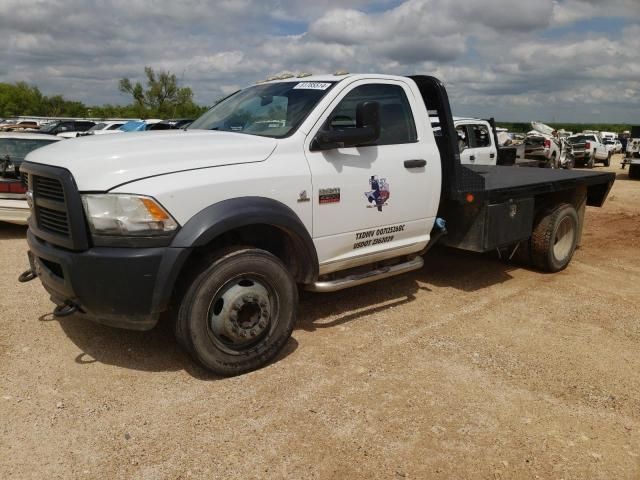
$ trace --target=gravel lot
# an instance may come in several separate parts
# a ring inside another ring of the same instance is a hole
[[[198,367],[176,345],[166,324],[146,333],[116,330],[72,318],[52,320],[52,306],[38,281],[19,285],[15,278],[27,267],[25,228],[0,224],[0,253],[4,263],[0,281],[0,387],[0,478],[133,478],[137,479],[230,478],[328,478],[332,479],[489,478],[639,479],[640,473],[640,181],[629,181],[616,156],[611,168],[619,177],[604,209],[588,209],[583,245],[566,271],[551,276],[503,264],[494,258],[436,249],[428,255],[422,271],[331,295],[303,294],[298,325],[286,350],[275,363],[257,372],[230,379],[214,378]]]

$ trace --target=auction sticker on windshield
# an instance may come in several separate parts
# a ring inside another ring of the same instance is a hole
[[[295,89],[304,89],[321,90],[325,90],[331,86],[332,85],[331,83],[315,82],[301,82],[292,88]]]

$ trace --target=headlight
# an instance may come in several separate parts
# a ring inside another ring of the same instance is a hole
[[[88,222],[92,233],[98,235],[131,236],[157,236],[166,235],[176,230],[179,225],[156,200],[150,197],[125,194],[85,194],[82,198]]]

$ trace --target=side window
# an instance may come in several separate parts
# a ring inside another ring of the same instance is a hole
[[[481,124],[471,125],[472,134],[474,138],[475,147],[489,147],[491,144],[490,136],[488,128],[484,125]]]
[[[467,128],[463,125],[458,125],[456,128],[457,137],[458,141],[458,148],[459,152],[461,152],[469,147],[469,138],[467,134]]]
[[[410,143],[417,141],[416,128],[409,103],[402,87],[396,85],[382,84],[367,84],[355,88],[344,97],[328,118],[325,128],[332,130],[342,130],[356,127],[356,108],[359,103],[367,101],[377,101],[380,105],[380,113],[381,131],[379,139],[370,145],[384,145]]]

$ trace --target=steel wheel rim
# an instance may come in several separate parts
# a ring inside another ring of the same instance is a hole
[[[210,302],[207,311],[207,332],[210,339],[220,350],[232,355],[240,355],[255,347],[271,334],[277,325],[278,311],[278,298],[274,291],[264,279],[256,274],[236,276],[217,290]]]
[[[571,251],[575,234],[575,229],[574,224],[571,218],[567,216],[562,219],[556,230],[554,237],[553,253],[555,258],[560,261],[565,260],[569,255]]]

